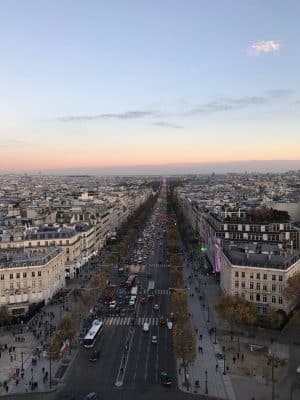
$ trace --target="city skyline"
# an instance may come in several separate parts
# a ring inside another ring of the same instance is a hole
[[[298,132],[300,103],[298,72],[300,56],[297,46],[299,5],[292,1],[283,2],[275,1],[270,5],[256,0],[239,3],[233,1],[189,2],[160,2],[155,4],[142,1],[116,2],[108,5],[93,1],[84,2],[55,1],[42,6],[37,1],[29,1],[25,4],[10,2],[3,3],[0,30],[3,40],[0,45],[3,61],[0,67],[0,82],[2,90],[2,111],[0,121],[0,172],[85,170],[128,171],[138,172],[155,170],[164,173],[172,169],[187,170],[186,165],[215,169],[234,164],[234,169],[240,162],[242,171],[259,164],[263,170],[297,169],[299,161],[300,136]],[[268,161],[264,169],[263,160]]]

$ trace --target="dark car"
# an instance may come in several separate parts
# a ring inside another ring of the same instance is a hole
[[[125,317],[126,315],[126,309],[122,308],[124,309],[121,309],[119,314],[121,318],[122,317]]]
[[[88,394],[84,397],[84,400],[97,400],[98,398],[97,394],[94,392],[92,392]]]
[[[99,359],[100,355],[100,351],[98,350],[94,350],[91,355],[90,357],[90,361],[92,362],[96,362]]]

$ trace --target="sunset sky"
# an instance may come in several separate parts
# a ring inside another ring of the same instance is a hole
[[[0,16],[0,81],[1,95],[0,132],[0,169],[19,171],[38,169],[152,165],[250,160],[300,160],[300,46],[300,1],[294,0],[176,0],[161,0],[77,1],[72,0],[30,1],[2,0]]]

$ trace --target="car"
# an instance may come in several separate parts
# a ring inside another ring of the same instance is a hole
[[[154,304],[153,308],[155,311],[159,311],[159,304]]]
[[[163,316],[161,316],[159,322],[159,324],[163,326],[166,325],[167,321],[165,317]]]
[[[163,371],[162,373],[161,371],[160,377],[161,383],[166,386],[171,386],[172,382],[171,378],[170,377],[167,372]]]
[[[146,304],[147,302],[147,297],[143,296],[142,298],[141,296],[140,303],[142,304]]]
[[[120,314],[119,312],[120,317],[125,317],[126,315],[126,309],[122,308],[124,309],[120,309]]]
[[[117,301],[115,300],[111,301],[109,304],[109,308],[111,309],[115,309],[117,305]]]
[[[297,373],[300,374],[300,364],[296,370]]]
[[[91,361],[89,362],[95,362],[99,359],[100,355],[100,351],[98,350],[94,350],[91,355],[89,360]]]
[[[171,321],[167,321],[167,326],[169,330],[172,330],[173,326],[173,323]]]
[[[91,392],[87,394],[84,398],[84,400],[97,400],[98,398],[97,394],[95,392]]]
[[[158,342],[158,337],[154,335],[153,335],[151,339],[151,343],[153,344],[157,344]]]
[[[145,332],[149,332],[149,323],[145,322],[143,325],[143,331]]]

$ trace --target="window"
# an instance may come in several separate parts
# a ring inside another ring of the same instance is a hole
[[[267,285],[263,285],[263,291],[267,291]]]
[[[23,278],[26,278],[27,277],[27,273],[25,272],[23,272]]]
[[[30,243],[32,242],[29,242],[29,246],[30,248],[32,244]]]
[[[4,274],[1,274],[1,278],[0,276],[1,280],[4,280]]]
[[[38,271],[38,276],[41,276],[41,271]]]
[[[16,278],[19,279],[20,277],[20,273],[16,273]]]
[[[283,281],[283,277],[284,276],[280,275],[279,274],[278,279],[281,283]]]
[[[254,274],[252,273],[250,273],[250,279],[253,279],[254,278]]]
[[[253,282],[250,282],[250,289],[253,289],[254,287],[254,286]]]
[[[32,277],[35,277],[35,273],[36,272],[32,271]]]
[[[283,301],[282,297],[279,297],[278,299],[278,303],[281,304],[283,303]]]
[[[274,296],[272,296],[272,303],[274,303],[275,305],[276,301],[276,297]]]
[[[260,294],[256,294],[256,301],[260,301]]]
[[[35,280],[33,280],[32,283],[32,288],[35,288],[36,284]]]
[[[266,307],[262,307],[261,309],[263,314],[267,314],[267,308]]]
[[[16,284],[17,289],[20,289],[20,281],[17,281]]]
[[[235,273],[235,277],[239,277],[239,272],[237,270]]]
[[[276,291],[276,284],[272,284],[272,290],[273,292]]]
[[[267,302],[267,296],[265,295],[263,295],[263,302]]]
[[[39,285],[39,287],[42,287],[42,280],[40,278],[38,283]]]
[[[243,272],[241,273],[243,278],[245,278],[245,272]]]
[[[251,302],[252,300],[253,302],[253,294],[250,294],[249,298]]]
[[[9,275],[10,279],[13,279],[13,274],[11,274]]]
[[[266,280],[267,280],[267,274],[263,274],[263,279]]]
[[[245,288],[245,282],[243,280],[241,283],[241,287],[244,288]]]
[[[257,283],[256,285],[256,289],[259,290],[260,290],[260,283]]]
[[[260,279],[260,273],[257,273],[256,276],[257,279]]]
[[[14,287],[14,286],[13,282],[10,282],[10,289],[13,289]]]
[[[235,288],[238,288],[239,286],[239,281],[235,281]]]
[[[275,281],[276,281],[276,275],[272,275],[272,280]]]

